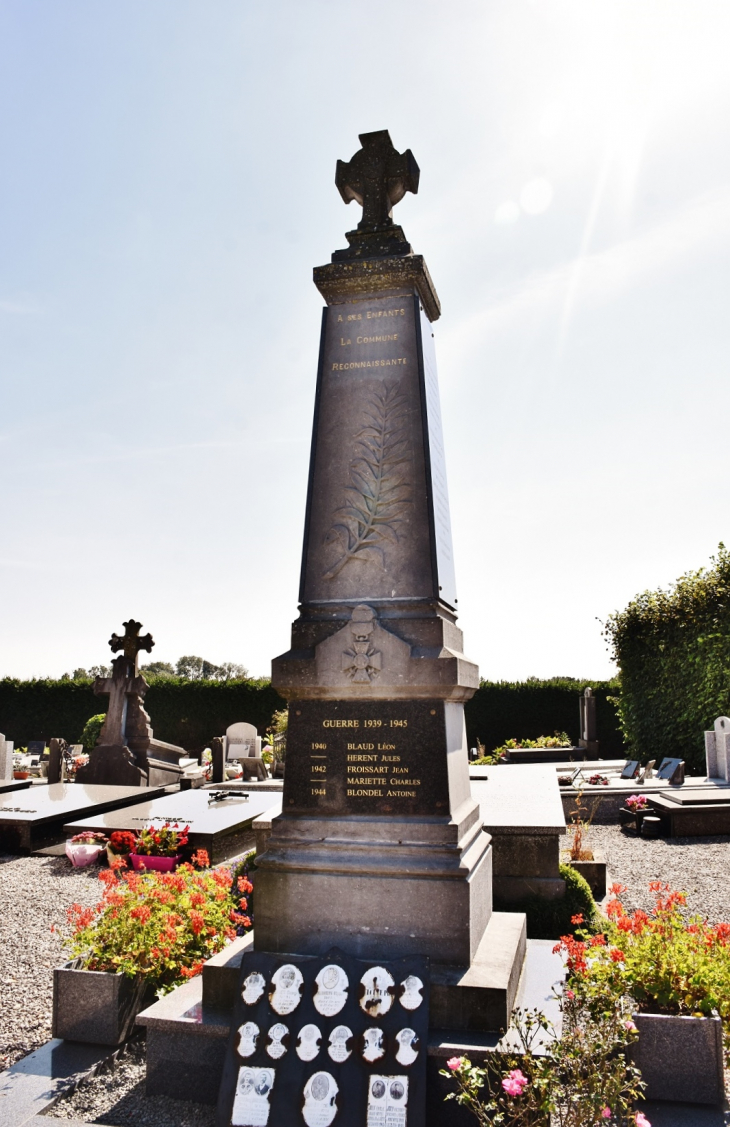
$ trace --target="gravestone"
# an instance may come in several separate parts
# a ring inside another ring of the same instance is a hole
[[[124,623],[125,633],[122,637],[113,632],[109,642],[112,652],[123,651],[112,662],[112,677],[106,678],[96,677],[93,688],[96,695],[109,695],[107,714],[96,745],[90,752],[89,763],[77,770],[76,781],[90,784],[135,786],[178,783],[188,767],[194,763],[183,749],[154,738],[149,715],[144,709],[143,700],[149,685],[139,672],[138,657],[140,651],[150,652],[154,644],[151,634],[140,636],[141,623],[131,619]]]
[[[244,722],[231,724],[226,730],[225,742],[226,746],[226,759],[235,760],[261,755],[261,738],[258,734],[256,727],[252,724]]]
[[[124,808],[109,812],[93,811],[73,820],[67,817],[64,828],[69,836],[88,830],[109,834],[117,830],[138,831],[152,824],[158,828],[167,821],[189,827],[189,847],[191,851],[201,848],[207,851],[213,864],[241,854],[255,845],[254,820],[269,811],[279,812],[281,808],[281,792],[230,790],[225,792],[200,788],[158,796],[154,794],[133,805],[128,802]]]
[[[593,695],[592,688],[587,687],[579,698],[580,732],[579,747],[598,754],[599,750],[599,742],[597,738],[596,707],[596,699]]]
[[[137,787],[100,786],[61,782],[53,785],[30,787],[28,783],[17,785],[29,787],[20,793],[5,792],[9,784],[4,784],[0,798],[0,848],[13,852],[24,852],[33,848],[63,840],[65,822],[94,812],[110,810],[127,804],[131,805],[146,795],[154,797],[165,792],[163,787],[157,787],[142,791]]]
[[[50,740],[49,749],[49,755],[47,773],[48,783],[53,784],[61,782],[64,774],[63,766],[64,762],[64,754],[69,746],[64,739],[54,738]]]
[[[13,779],[13,743],[5,740],[5,736],[0,733],[0,781],[8,781]]]
[[[298,619],[293,623],[291,649],[272,662],[272,685],[290,702],[282,815],[273,820],[268,850],[257,859],[256,950],[322,956],[332,945],[359,959],[424,955],[457,968],[469,968],[477,954],[499,959],[517,982],[525,932],[509,952],[489,942],[492,914],[490,837],[482,831],[479,806],[470,793],[464,705],[479,685],[477,666],[464,656],[457,608],[433,328],[441,309],[428,269],[392,220],[392,206],[419,186],[419,169],[411,153],[397,153],[386,130],[359,136],[363,147],[348,164],[338,163],[336,184],[345,200],[362,204],[363,218],[331,263],[314,269],[314,282],[325,299],[306,512]]]
[[[717,718],[714,723],[713,730],[704,732],[705,744],[707,777],[711,779],[721,779],[726,782],[730,782],[730,718],[722,716]]]
[[[211,758],[212,762],[211,779],[211,783],[220,783],[224,781],[225,777],[225,737],[215,737],[211,743]]]

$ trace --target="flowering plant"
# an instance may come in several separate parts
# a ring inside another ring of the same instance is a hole
[[[597,773],[593,775],[588,778],[588,785],[601,785],[605,786],[609,785],[609,779],[605,776]]]
[[[227,869],[207,869],[208,857],[203,849],[193,855],[193,863],[203,866],[202,872],[187,862],[171,873],[126,871],[126,860],[114,858],[110,868],[101,870],[99,878],[104,886],[102,901],[92,908],[73,904],[67,913],[73,932],[66,942],[74,955],[83,955],[85,969],[144,977],[161,995],[201,972],[204,962],[235,937],[237,927],[251,922],[245,914],[246,897],[239,897],[237,906],[230,903],[232,877]]]
[[[120,855],[125,855],[135,851],[137,843],[137,838],[135,834],[129,831],[115,831],[110,835],[109,842],[109,846],[113,853]]]
[[[632,1123],[649,1127],[648,1120],[636,1118],[630,1108],[642,1089],[638,1071],[626,1061],[626,1048],[636,1037],[636,1027],[627,1017],[629,1001],[619,992],[572,982],[562,995],[563,1031],[559,1040],[551,1023],[538,1011],[515,1011],[512,1024],[521,1053],[512,1059],[495,1053],[483,1067],[476,1066],[466,1057],[452,1057],[440,1074],[456,1080],[457,1090],[446,1095],[471,1112],[482,1127],[493,1124],[507,1127],[594,1127]]]
[[[644,810],[650,805],[645,795],[631,795],[626,800],[626,807],[633,812]]]
[[[180,830],[179,823],[165,822],[161,828],[157,829],[153,826],[142,829],[137,838],[134,852],[138,855],[148,856],[175,857],[188,842],[189,825]]]
[[[107,842],[106,836],[101,832],[84,831],[70,838],[71,843],[76,844],[97,844],[102,845]]]
[[[619,898],[626,888],[615,882],[606,911],[610,921],[605,933],[588,938],[585,932],[578,933],[581,938],[563,937],[557,949],[567,954],[569,969],[588,983],[611,982],[618,973],[624,990],[631,993],[641,1009],[672,1014],[710,1014],[714,1009],[720,1013],[726,1028],[730,1026],[730,923],[711,925],[699,915],[684,918],[681,911],[686,901],[686,893],[670,891],[669,885],[655,880],[649,887],[656,895],[655,907],[650,914],[638,909],[629,914]]]

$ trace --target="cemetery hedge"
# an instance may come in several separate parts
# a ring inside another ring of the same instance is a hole
[[[598,737],[604,754],[622,756],[623,747],[614,706],[608,699],[617,692],[617,683],[558,678],[542,681],[531,679],[522,683],[484,682],[465,708],[469,745],[475,747],[478,739],[491,751],[510,737],[531,738],[566,730],[576,744],[579,732],[578,696],[589,683],[593,687],[597,702]],[[151,678],[145,701],[156,737],[197,753],[232,723],[242,720],[254,723],[263,736],[274,712],[287,706],[267,680],[243,679],[225,681]],[[107,697],[93,695],[92,680],[23,680],[0,679],[0,730],[19,747],[30,741],[60,736],[72,743],[77,743],[88,720],[105,709]]]
[[[144,704],[151,716],[155,737],[197,753],[215,737],[222,735],[230,724],[243,720],[255,724],[260,734],[264,734],[273,712],[287,705],[266,680],[193,681],[183,678],[151,680]],[[8,678],[0,681],[0,730],[18,746],[26,746],[28,741],[61,737],[72,743],[80,742],[81,734],[88,720],[105,709],[108,697],[94,695],[91,680],[43,680],[21,681]]]
[[[607,681],[583,680],[564,677],[542,680],[531,678],[524,682],[482,682],[474,697],[466,704],[465,711],[469,747],[476,746],[478,737],[488,753],[503,744],[507,738],[536,739],[541,735],[550,736],[557,732],[566,732],[576,746],[579,738],[579,695],[590,685],[596,698],[597,732],[601,756],[619,758],[624,755],[624,742],[613,699],[618,695],[620,688],[618,680]]]
[[[619,720],[632,757],[645,760],[667,756],[683,758],[690,773],[705,773],[704,731],[712,729],[715,718],[730,713],[730,551],[721,543],[710,567],[683,574],[669,590],[644,591],[623,610],[612,615],[605,625],[605,634],[613,648],[613,656],[621,672],[621,695],[618,707]]]

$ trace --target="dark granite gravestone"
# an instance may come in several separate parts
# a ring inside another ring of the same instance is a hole
[[[53,785],[33,786],[19,794],[0,793],[0,847],[12,852],[24,852],[36,847],[64,840],[64,822],[95,812],[111,810],[138,802],[140,797],[140,788],[131,788],[58,783]],[[162,786],[141,792],[152,798],[164,793]]]
[[[351,958],[335,948],[322,957],[278,956],[248,950],[243,956],[218,1106],[217,1127],[246,1127],[267,1122],[278,1127],[324,1127],[336,1121],[351,1127],[424,1127],[429,1003],[429,960],[412,956],[375,965]]]
[[[132,619],[124,623],[126,633],[122,636],[113,633],[109,642],[112,652],[123,651],[112,663],[112,678],[95,678],[94,693],[109,696],[108,712],[97,743],[90,753],[89,763],[77,771],[76,778],[79,782],[108,785],[140,786],[147,785],[168,785],[178,782],[193,762],[183,749],[155,739],[150,724],[150,716],[143,708],[143,698],[149,686],[139,671],[138,656],[140,651],[151,652],[154,642],[151,635],[138,636],[142,624]]]
[[[68,747],[67,741],[61,738],[51,738],[49,746],[49,754],[47,770],[47,777],[49,785],[62,782],[63,770],[64,755],[67,751]]]
[[[203,789],[196,789],[157,797],[106,812],[94,812],[79,818],[67,819],[64,828],[69,837],[88,829],[108,834],[117,830],[128,830],[136,832],[149,825],[159,826],[168,821],[189,827],[189,843],[191,851],[200,848],[206,849],[213,865],[255,847],[255,832],[252,825],[256,818],[272,809],[277,813],[281,808],[281,794],[268,791],[250,792],[230,790],[222,798],[222,793]]]
[[[599,742],[597,738],[596,699],[593,695],[592,688],[587,687],[579,698],[580,732],[579,747],[598,756],[599,750]]]
[[[273,684],[290,703],[282,816],[273,820],[268,850],[257,859],[256,949],[321,955],[333,945],[360,959],[420,954],[465,970],[488,949],[492,914],[490,838],[482,830],[479,807],[471,795],[463,707],[478,686],[478,668],[464,656],[459,631],[433,329],[441,310],[428,270],[392,219],[392,206],[419,186],[419,170],[411,152],[397,153],[386,130],[361,136],[362,149],[348,163],[338,162],[336,184],[345,200],[363,204],[363,219],[330,264],[314,269],[314,280],[327,304],[323,317],[301,575],[299,619],[293,624],[291,650],[273,661]],[[524,927],[511,950],[498,953],[504,973],[516,987],[524,945]]]

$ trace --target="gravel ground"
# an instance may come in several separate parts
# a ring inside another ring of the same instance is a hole
[[[52,989],[52,969],[66,961],[60,929],[66,930],[66,910],[71,903],[94,904],[99,898],[98,866],[87,869],[73,869],[66,857],[19,857],[0,854],[0,944],[3,954],[0,982],[0,1070],[7,1067],[51,1039]]]
[[[52,968],[65,960],[59,929],[66,930],[66,910],[73,901],[91,905],[99,899],[98,868],[74,870],[65,858],[0,856],[0,939],[4,950],[3,968],[0,972],[0,1068],[4,1068],[46,1042],[51,1037]],[[628,887],[621,899],[628,908],[652,908],[654,897],[648,890],[649,881],[660,880],[688,893],[688,910],[705,915],[712,923],[730,920],[730,881],[725,877],[730,867],[730,836],[709,838],[641,839],[617,826],[591,826],[588,844],[606,855],[610,882],[617,880]],[[214,1109],[208,1106],[144,1095],[144,1042],[135,1042],[111,1070],[102,1073],[54,1106],[48,1117],[104,1123],[114,1127],[214,1127]]]
[[[71,1095],[57,1102],[47,1114],[48,1119],[73,1119],[118,1127],[191,1127],[215,1127],[215,1110],[213,1106],[174,1100],[163,1096],[146,1097],[144,1093],[145,1081],[145,1041],[134,1041],[111,1069],[100,1073],[89,1082],[82,1085]]]
[[[648,911],[654,906],[655,896],[649,890],[649,882],[659,880],[668,883],[672,889],[687,892],[687,910],[689,914],[702,914],[713,924],[730,921],[730,883],[727,876],[730,866],[730,836],[672,838],[668,839],[644,839],[618,826],[598,826],[589,827],[587,838],[588,847],[602,851],[606,855],[609,885],[617,880],[628,888],[620,897],[627,910],[639,908]]]

